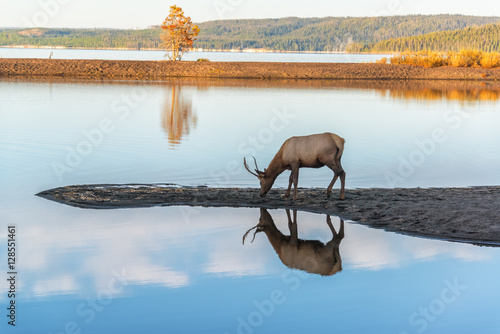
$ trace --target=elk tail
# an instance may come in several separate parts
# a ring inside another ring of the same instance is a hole
[[[338,150],[336,156],[336,158],[339,162],[341,158],[343,153],[344,149],[345,140],[342,138],[341,137],[342,145],[338,145]]]

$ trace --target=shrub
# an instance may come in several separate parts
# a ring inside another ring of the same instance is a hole
[[[423,66],[428,67],[437,67],[446,65],[447,61],[446,56],[441,53],[435,52],[428,52],[428,53],[424,55],[422,60],[423,64]]]
[[[404,64],[427,67],[449,66],[460,67],[474,67],[493,68],[500,67],[500,53],[496,52],[486,53],[474,50],[462,50],[459,52],[453,52],[443,53],[439,52],[423,51],[415,53],[406,52],[392,57],[388,60],[392,64]]]
[[[405,63],[403,59],[403,55],[394,55],[396,56],[392,56],[389,60],[389,63],[392,64],[403,64]]]
[[[500,53],[496,53],[490,52],[492,53],[484,53],[480,61],[481,66],[484,68],[493,68],[500,67]]]
[[[443,66],[447,64],[447,60],[445,55],[441,53],[428,51],[426,52],[422,51],[417,53],[405,53],[395,56],[390,59],[390,64],[407,64],[417,66],[430,67],[434,67]]]
[[[466,50],[462,50],[458,53],[451,53],[449,56],[451,65],[455,67],[467,67],[480,66],[480,62],[482,55],[482,51]]]

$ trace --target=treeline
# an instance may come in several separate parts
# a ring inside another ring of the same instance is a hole
[[[500,24],[490,24],[479,27],[468,27],[464,29],[442,32],[438,32],[417,36],[385,40],[374,44],[354,44],[349,46],[348,51],[355,52],[401,52],[406,51],[413,52],[424,51],[428,50],[445,52],[452,51],[457,52],[464,49],[475,50],[486,52],[500,52]]]
[[[206,49],[266,49],[286,51],[346,51],[352,43],[368,44],[394,38],[419,35],[440,31],[448,31],[483,25],[500,21],[500,17],[483,17],[456,15],[412,15],[408,16],[360,17],[295,18],[247,20],[234,20],[212,21],[200,24],[201,33],[195,47]]]
[[[396,44],[401,43],[400,50],[406,50],[405,44],[418,46],[423,42],[415,40],[425,34],[449,31],[461,31],[470,26],[469,32],[482,25],[500,22],[500,17],[482,17],[458,15],[412,15],[408,16],[360,17],[294,18],[247,20],[224,20],[204,22],[199,24],[201,31],[194,48],[227,50],[262,49],[284,51],[382,51],[397,50]],[[41,46],[61,46],[71,48],[102,48],[161,49],[160,28],[155,27],[150,29],[138,30],[96,29],[8,29],[0,30],[0,46],[24,45]],[[454,39],[443,40],[441,46],[448,49],[457,47],[456,42],[464,37],[458,36]],[[474,35],[469,38],[470,42],[482,37]],[[401,37],[413,36],[407,40]]]
[[[38,29],[17,29],[0,31],[0,46],[19,45],[29,45],[37,47],[46,46],[61,46],[69,48],[118,48],[141,49],[145,48],[160,49],[161,43],[159,36],[160,31],[155,29],[135,30],[93,29],[49,29],[42,28]]]

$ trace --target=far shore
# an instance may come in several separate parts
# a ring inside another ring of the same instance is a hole
[[[326,80],[463,80],[481,82],[494,82],[500,80],[500,69],[442,67],[428,68],[405,65],[399,65],[368,63],[309,63],[243,62],[149,61],[99,60],[22,59],[2,58],[0,62],[0,78],[15,77],[33,78],[52,77],[94,79],[154,80],[160,81],[172,78],[220,78],[249,79]]]
[[[292,51],[264,49],[207,49],[197,48],[199,49],[194,49],[190,52],[216,52],[239,53],[279,53],[302,54],[359,54],[372,55],[370,54],[379,55],[377,54],[384,55],[396,54],[396,52],[357,52],[335,51]],[[0,48],[25,49],[46,49],[69,50],[105,50],[128,51],[152,51],[167,52],[163,49],[157,48],[103,48],[81,47],[51,46],[21,45],[0,45]]]

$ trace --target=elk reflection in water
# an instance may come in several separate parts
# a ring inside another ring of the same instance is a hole
[[[340,227],[338,234],[333,226],[329,214],[326,218],[326,222],[330,229],[333,235],[331,240],[325,244],[318,240],[303,240],[298,238],[297,215],[297,210],[293,210],[293,221],[289,209],[286,210],[290,235],[288,236],[283,234],[276,226],[272,217],[266,209],[261,208],[259,223],[254,227],[248,230],[243,237],[243,245],[247,236],[254,228],[255,230],[252,242],[258,232],[264,232],[283,264],[292,269],[299,269],[311,273],[326,276],[331,276],[342,270],[342,263],[339,248],[341,242],[344,237],[344,221],[340,219]]]

